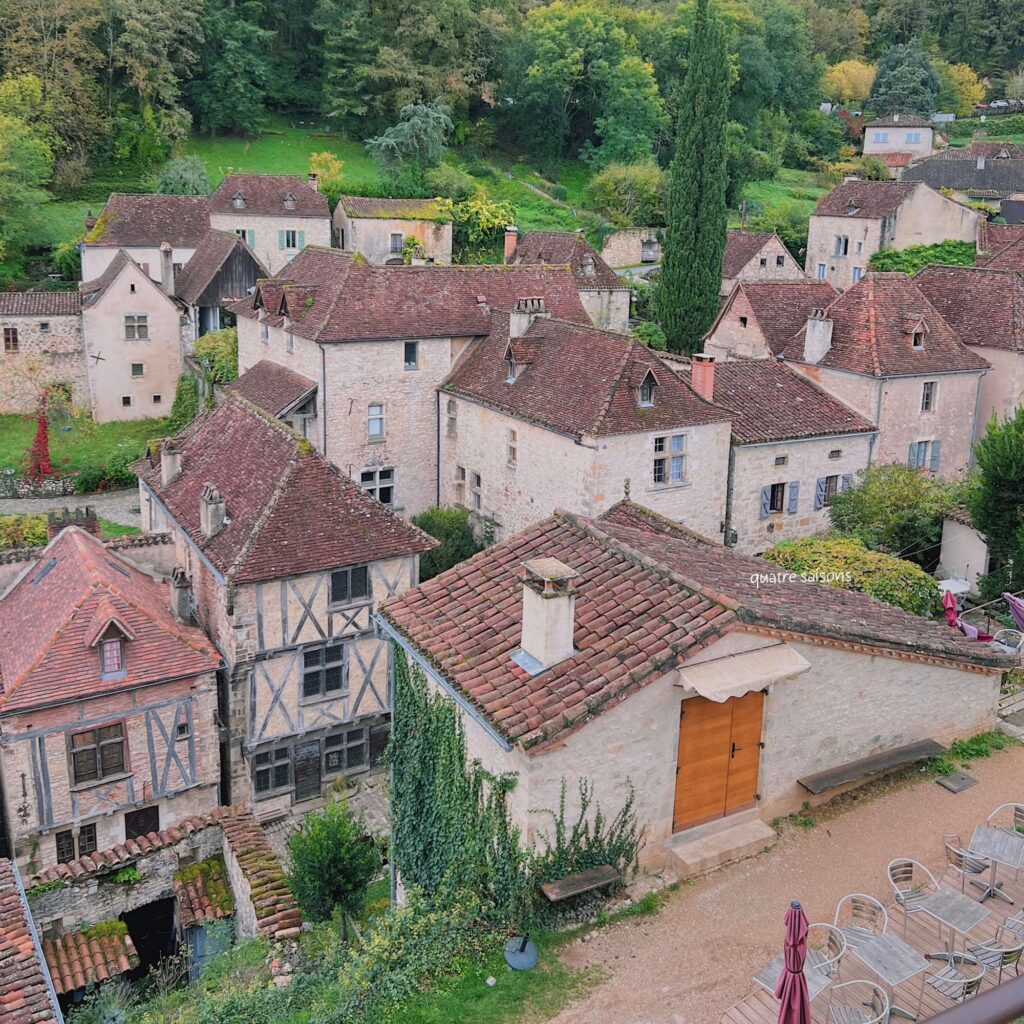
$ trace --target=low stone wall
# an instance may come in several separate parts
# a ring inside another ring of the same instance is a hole
[[[30,482],[18,474],[0,474],[0,498],[8,499],[29,498],[65,497],[75,493],[76,479],[75,474],[45,477],[37,483]]]

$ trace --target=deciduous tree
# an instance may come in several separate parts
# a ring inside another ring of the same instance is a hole
[[[861,105],[868,99],[875,79],[875,66],[862,60],[849,59],[838,63],[829,68],[822,79],[822,87],[827,97],[831,100],[847,104]]]

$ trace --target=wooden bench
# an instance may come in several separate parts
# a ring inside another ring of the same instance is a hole
[[[928,739],[901,746],[844,764],[834,768],[798,779],[798,783],[809,792],[816,795],[848,783],[866,780],[873,776],[907,766],[923,760],[943,755],[947,749],[934,740]]]
[[[541,891],[550,902],[555,903],[594,890],[621,880],[621,874],[611,865],[604,864],[588,870],[540,885]]]

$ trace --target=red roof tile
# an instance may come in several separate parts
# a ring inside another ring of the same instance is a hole
[[[254,297],[232,307],[239,316],[256,317],[255,306],[262,306],[272,318],[288,313],[294,334],[320,342],[379,339],[481,336],[489,333],[491,309],[510,311],[520,297],[542,296],[553,315],[582,324],[591,322],[582,306],[574,279],[569,269],[526,265],[452,266],[371,266],[358,254],[307,245],[279,274],[259,286]],[[297,300],[289,302],[289,293],[294,292]]]
[[[715,403],[733,410],[732,435],[738,445],[855,433],[874,432],[877,428],[869,421],[829,394],[802,375],[774,359],[745,359],[715,363]],[[683,379],[689,381],[689,370],[679,370]]]
[[[979,222],[978,235],[978,265],[983,265],[986,261],[982,257],[982,253],[990,257],[1004,249],[1009,245],[1024,238],[1024,224],[1014,225],[996,224],[983,220]]]
[[[209,230],[208,196],[114,194],[109,198],[93,229],[87,233],[85,240],[87,245],[139,247],[157,247],[164,242],[183,248],[198,246]]]
[[[261,360],[238,377],[226,390],[238,394],[272,416],[277,417],[293,407],[317,388],[316,383],[288,368],[267,360]]]
[[[521,235],[517,244],[514,260],[515,264],[561,266],[568,266],[572,271],[577,283],[577,287],[583,289],[629,289],[629,284],[621,279],[596,252],[579,232],[532,231]]]
[[[168,584],[155,581],[78,527],[68,527],[55,538],[0,601],[0,715],[73,697],[81,699],[166,680],[214,672],[220,665],[220,657],[201,629],[181,625],[171,614]],[[92,645],[105,627],[104,619],[121,623],[132,636],[125,644],[124,673],[104,679],[98,653]]]
[[[1024,237],[1002,247],[993,255],[979,262],[987,269],[997,269],[1024,272]]]
[[[731,413],[704,401],[664,365],[656,355],[630,336],[543,317],[535,318],[523,337],[512,341],[517,362],[524,364],[513,384],[507,382],[508,316],[495,314],[492,332],[457,366],[443,386],[446,391],[474,399],[520,418],[576,437],[609,435],[721,422],[730,419]],[[639,387],[648,373],[653,373],[656,381],[653,408],[638,406]]]
[[[218,903],[212,903],[209,896],[204,875],[200,873],[190,873],[184,880],[178,873],[173,880],[173,886],[179,909],[179,920],[183,929],[203,925],[207,922],[226,918],[231,915],[230,909],[225,909]],[[228,883],[223,862],[218,856],[202,862],[205,868],[213,872],[221,885],[228,887]]]
[[[310,187],[305,178],[293,175],[257,174],[236,174],[225,177],[209,197],[209,209],[211,213],[245,216],[262,215],[280,217],[316,217],[329,218],[330,214],[328,201],[325,195]],[[234,204],[235,194],[241,194],[245,202],[244,208],[238,210]],[[289,196],[296,201],[293,207],[286,206],[286,200]]]
[[[30,911],[19,890],[15,877],[16,867],[8,860],[0,859],[0,1020],[5,1024],[44,1024],[58,1019],[52,999],[42,955],[32,930]]]
[[[812,310],[829,306],[839,292],[827,281],[806,281],[750,282],[737,282],[707,336],[713,335],[718,324],[727,316],[738,296],[742,296],[749,303],[758,327],[773,354],[780,353],[806,321]]]
[[[850,217],[874,219],[886,217],[894,213],[903,202],[910,197],[916,188],[925,187],[918,183],[887,181],[857,181],[841,182],[830,192],[820,199],[814,211],[815,215]]]
[[[166,486],[162,485],[159,458],[141,460],[131,467],[220,574],[229,582],[246,583],[326,570],[423,552],[437,542],[370,497],[288,428],[236,394],[229,394],[227,401],[192,423],[175,441],[181,453],[181,474]],[[211,483],[225,497],[227,524],[209,540],[200,529],[200,497],[206,485]]]
[[[727,279],[735,278],[742,270],[765,246],[775,236],[770,232],[757,232],[741,230],[729,230],[723,260],[722,278]]]
[[[1015,352],[1024,351],[1024,278],[1012,270],[1000,270],[988,265],[984,267],[928,266],[915,276],[914,282],[966,344]]]
[[[865,127],[869,128],[882,127],[934,127],[929,119],[914,113],[898,112],[866,123]]]
[[[123,974],[139,966],[140,959],[129,934],[90,937],[84,932],[74,932],[53,940],[43,940],[43,951],[56,993],[64,995]]]
[[[887,153],[871,154],[871,156],[880,159],[890,168],[904,168],[909,166],[913,155],[908,152],[889,152]]]
[[[758,588],[750,577],[779,567],[720,546],[626,500],[595,521],[561,512],[384,604],[380,613],[503,737],[529,750],[576,728],[681,663],[744,621],[905,653],[925,654],[978,666],[1006,668],[1013,660],[953,635],[947,627],[853,591],[799,581]],[[573,643],[577,654],[532,677],[511,658],[522,640],[522,563],[553,556],[577,572]]]
[[[348,216],[354,218],[424,220],[437,221],[447,209],[443,200],[433,199],[412,199],[368,197],[344,195],[339,198],[339,203]]]
[[[15,316],[75,316],[80,313],[81,299],[78,291],[50,291],[6,292],[0,291],[0,315]]]
[[[832,346],[817,365],[873,376],[886,377],[931,372],[952,372],[984,369],[990,364],[969,350],[913,281],[904,274],[871,272],[827,306],[826,316],[832,320]],[[803,361],[805,324],[784,349],[785,358],[799,362]],[[925,334],[923,348],[912,348],[913,331],[923,324]]]

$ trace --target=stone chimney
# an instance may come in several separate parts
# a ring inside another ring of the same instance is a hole
[[[524,567],[523,608],[520,665],[535,675],[572,656],[575,652],[573,644],[575,592],[575,582],[579,574],[556,558],[540,558],[525,562]]]
[[[93,214],[92,210],[90,208],[84,220],[86,231],[91,231],[95,226],[97,222],[97,218]]]
[[[318,174],[310,172],[307,177],[308,186],[315,192],[319,192],[318,179]]]
[[[177,479],[181,472],[181,452],[174,444],[172,440],[168,439],[164,443],[161,450],[160,462],[161,466],[161,485],[165,487]]]
[[[60,510],[50,511],[47,515],[47,536],[50,541],[65,528],[69,526],[77,526],[98,539],[100,535],[99,521],[95,510],[91,505],[70,510],[66,507]]]
[[[524,335],[534,320],[539,317],[550,318],[550,313],[542,297],[528,297],[518,299],[510,315],[509,328],[509,339],[520,337]]]
[[[200,499],[200,528],[205,539],[212,539],[224,526],[227,518],[225,501],[220,492],[211,484],[207,483],[204,487]]]
[[[714,402],[715,374],[715,357],[707,354],[694,354],[691,358],[691,387],[701,397],[709,402]]]
[[[898,112],[894,112],[892,116],[894,124],[899,122],[900,115]]]
[[[166,241],[160,244],[161,272],[161,286],[164,292],[169,296],[175,295],[175,276],[173,260],[173,247]]]
[[[509,264],[513,262],[515,255],[518,242],[518,228],[514,225],[507,225],[504,230],[504,263]]]
[[[175,567],[172,572],[170,583],[170,610],[176,621],[186,624],[191,624],[191,583],[183,567]]]
[[[808,318],[805,335],[804,350],[804,361],[816,365],[829,351],[832,343],[833,321],[826,317],[823,309],[818,308],[813,310]]]

